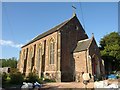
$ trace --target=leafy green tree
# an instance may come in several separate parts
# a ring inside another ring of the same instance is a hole
[[[2,62],[2,67],[7,67],[16,68],[17,66],[17,59],[14,57],[7,59],[0,59],[0,62]]]
[[[104,36],[100,41],[100,50],[102,58],[107,61],[113,62],[114,60],[115,64],[117,70],[119,68],[120,70],[120,65],[119,67],[120,63],[120,37],[119,33],[115,32],[111,32],[111,33]]]

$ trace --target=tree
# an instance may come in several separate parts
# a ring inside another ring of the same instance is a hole
[[[116,69],[119,68],[120,70],[120,65],[119,67],[120,61],[120,37],[119,33],[115,32],[111,32],[111,33],[104,36],[100,41],[100,49],[101,55],[104,60],[108,62],[115,62],[115,66],[118,67],[114,69]]]
[[[14,57],[7,59],[0,59],[0,62],[2,62],[2,67],[7,67],[16,68],[17,66],[17,59]]]

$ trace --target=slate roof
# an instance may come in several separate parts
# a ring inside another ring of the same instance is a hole
[[[74,51],[74,52],[78,52],[83,51],[89,48],[89,47],[91,43],[92,39],[84,39],[86,40],[82,40],[78,42],[76,47]]]
[[[76,17],[76,13],[73,17],[67,20],[60,24],[49,30],[44,33],[39,35],[34,38],[29,42],[23,46],[21,47],[24,47],[42,38],[50,34],[59,30],[61,29],[59,28],[61,28],[66,24],[72,19]]]

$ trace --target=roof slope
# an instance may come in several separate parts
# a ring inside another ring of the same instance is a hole
[[[82,40],[78,42],[76,47],[74,51],[74,52],[78,52],[83,51],[89,48],[89,47],[91,43],[92,39],[84,39],[86,40]]]
[[[24,47],[42,38],[56,31],[59,31],[60,29],[61,28],[70,21],[77,16],[75,14],[73,17],[65,21],[51,29],[42,34],[39,35],[34,38],[29,42],[23,46],[21,47]]]

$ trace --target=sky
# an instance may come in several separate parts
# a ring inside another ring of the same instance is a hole
[[[120,2],[119,0],[118,7],[118,31],[120,34]]]
[[[0,58],[8,58],[15,57],[18,59],[19,57],[19,53],[21,49],[22,48],[20,47],[28,42],[33,38],[38,35],[43,33],[43,32],[47,31],[55,26],[72,17],[73,12],[72,5],[74,5],[77,9],[75,10],[78,18],[83,27],[90,38],[91,38],[93,32],[97,43],[99,46],[99,42],[102,37],[107,34],[114,31],[118,32],[118,3],[116,2],[55,2],[29,2],[3,2],[2,5],[2,37],[0,40],[0,45],[2,48],[2,50]]]

